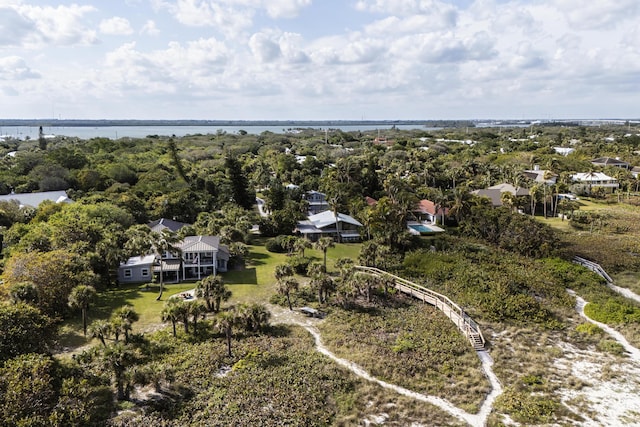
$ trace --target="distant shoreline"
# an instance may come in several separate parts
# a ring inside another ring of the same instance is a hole
[[[273,126],[294,127],[299,126],[303,127],[318,126],[318,127],[364,125],[368,126],[377,125],[391,126],[396,125],[426,125],[430,123],[438,123],[447,122],[452,124],[459,123],[472,123],[469,121],[457,120],[443,121],[413,120],[295,120],[140,120],[136,119],[118,120],[103,119],[99,120],[61,119],[0,119],[0,126],[32,126],[55,127],[100,127],[123,126]]]
[[[378,126],[391,127],[395,125],[408,125],[430,127],[485,127],[493,125],[498,126],[521,126],[545,124],[568,125],[588,125],[640,123],[640,119],[591,119],[535,120],[531,119],[519,120],[481,119],[457,120],[151,120],[129,119],[29,119],[0,119],[0,126],[49,127],[88,127],[165,126],[169,127],[186,126],[232,126],[241,127],[276,126],[286,128],[307,127],[328,128],[339,128],[345,126]]]

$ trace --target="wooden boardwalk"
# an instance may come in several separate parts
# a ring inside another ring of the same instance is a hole
[[[474,349],[479,350],[484,350],[485,344],[485,340],[478,324],[462,310],[462,308],[445,296],[422,286],[400,277],[374,267],[356,266],[356,270],[378,277],[389,279],[397,290],[434,306],[445,314],[469,340]]]
[[[608,284],[613,284],[613,280],[607,273],[599,264],[578,256],[573,256],[573,262],[583,266],[594,272],[606,280]]]

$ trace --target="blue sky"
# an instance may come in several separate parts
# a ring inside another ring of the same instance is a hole
[[[0,0],[0,118],[243,119],[314,119],[605,118],[640,118],[637,96],[640,92],[640,3],[636,0],[403,0],[84,0],[72,1]]]

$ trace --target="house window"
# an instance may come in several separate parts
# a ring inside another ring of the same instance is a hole
[[[132,276],[132,270],[130,269],[125,269],[124,272],[124,278],[131,278]]]
[[[144,277],[148,277],[149,275],[149,270],[148,268],[145,268],[141,269],[141,276]]]

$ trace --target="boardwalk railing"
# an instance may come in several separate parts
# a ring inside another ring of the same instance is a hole
[[[485,345],[485,340],[478,324],[465,313],[463,309],[444,295],[438,293],[427,288],[400,277],[374,267],[356,266],[357,270],[379,277],[389,279],[397,290],[434,306],[446,315],[470,341],[475,350],[483,350]]]
[[[596,263],[583,258],[574,255],[573,262],[581,265],[585,267],[594,272],[606,280],[610,284],[614,283],[612,279],[607,273],[600,265]]]

